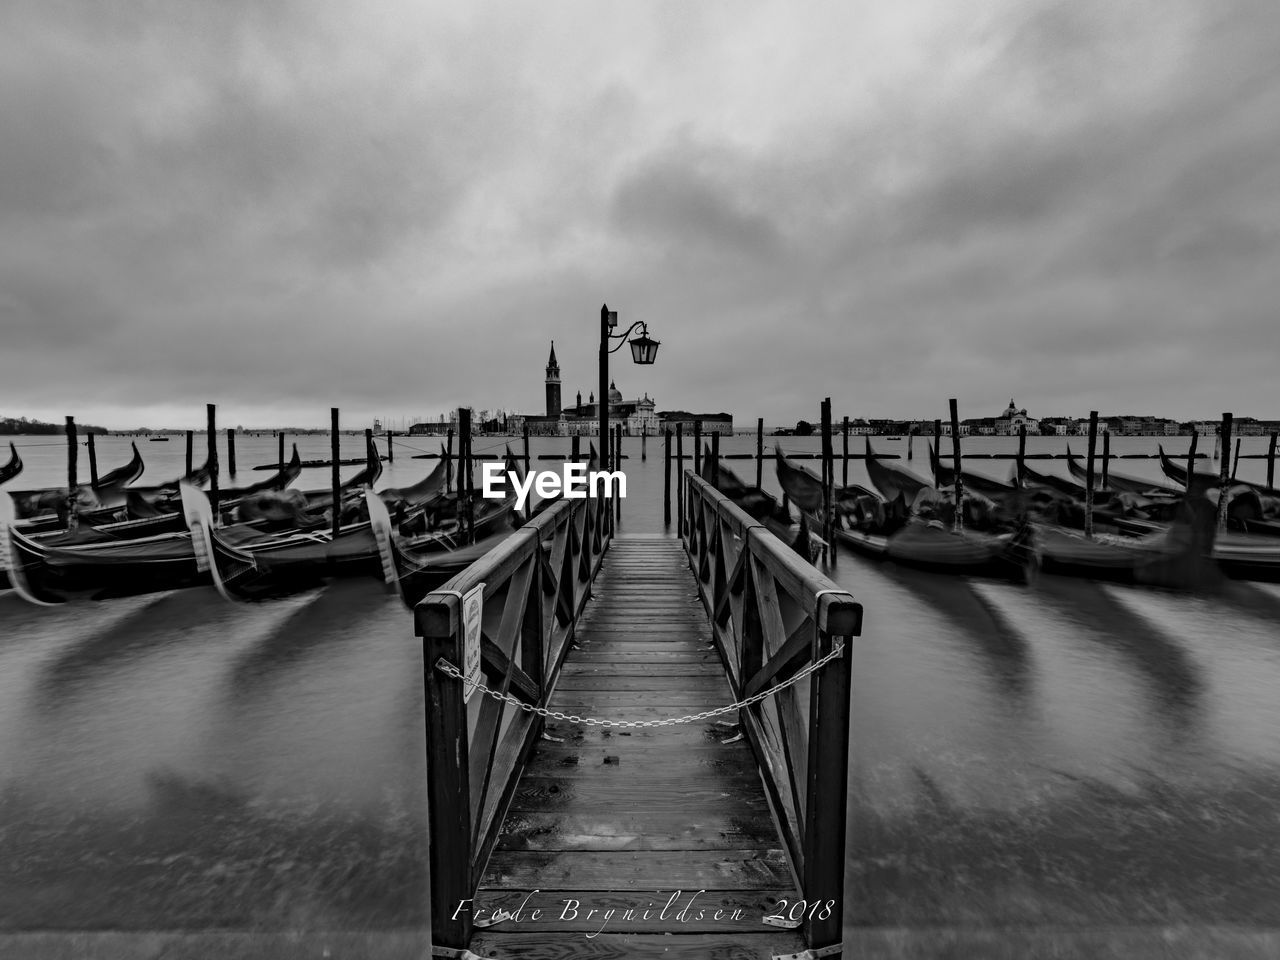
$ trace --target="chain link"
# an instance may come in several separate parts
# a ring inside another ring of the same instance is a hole
[[[496,700],[503,701],[528,713],[533,713],[545,718],[611,728],[648,728],[691,723],[715,717],[756,704],[801,680],[841,655],[844,649],[844,642],[837,639],[831,651],[818,660],[810,664],[789,678],[738,702],[695,714],[681,717],[646,720],[615,720],[577,716],[535,706],[493,689],[478,681],[473,681],[463,676],[458,668],[441,657],[435,664],[436,669],[477,689]]]

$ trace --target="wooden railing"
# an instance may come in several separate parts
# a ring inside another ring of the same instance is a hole
[[[739,712],[740,729],[752,748],[804,907],[789,919],[799,920],[808,946],[814,950],[841,942],[847,801],[851,665],[854,637],[861,633],[862,608],[854,599],[693,471],[685,471],[683,540],[713,627],[713,636],[737,701],[747,699],[797,674],[842,644],[844,652],[792,685]]]
[[[560,501],[533,519],[489,553],[421,601],[415,609],[416,632],[424,640],[429,820],[430,831],[429,880],[433,945],[462,950],[468,946],[474,930],[469,900],[474,897],[523,769],[544,724],[540,716],[476,692],[464,699],[465,684],[435,667],[440,660],[464,670],[466,627],[463,597],[480,585],[483,599],[479,648],[482,683],[533,707],[546,707],[612,531],[611,500],[589,498]]]

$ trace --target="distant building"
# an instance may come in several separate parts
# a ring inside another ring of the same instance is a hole
[[[556,436],[596,436],[599,431],[599,408],[593,392],[583,403],[581,391],[577,393],[575,404],[570,408],[563,407],[561,396],[561,373],[552,343],[545,373],[546,412],[542,414],[510,414],[507,419],[508,429],[515,433],[522,433],[527,426],[530,435]],[[656,435],[661,431],[659,419],[655,412],[655,401],[646,394],[640,399],[625,401],[615,382],[611,382],[607,398],[610,425],[621,424],[625,436]]]
[[[664,430],[668,428],[674,430],[678,424],[685,435],[694,433],[695,424],[701,424],[701,431],[704,435],[714,433],[731,436],[733,432],[732,415],[727,413],[693,413],[686,411],[662,411],[658,416]]]

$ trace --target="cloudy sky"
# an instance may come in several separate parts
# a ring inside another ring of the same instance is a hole
[[[567,396],[594,388],[597,315],[604,300],[628,323],[643,318],[664,346],[650,369],[614,360],[626,396],[647,392],[664,408],[729,409],[744,421],[794,422],[831,395],[837,415],[945,417],[947,397],[959,397],[963,415],[995,415],[1013,395],[1034,414],[1140,413],[1280,417],[1275,375],[1280,332],[1280,6],[1272,0],[1027,0],[795,3],[712,2],[376,3],[240,0],[5,0],[0,26],[0,413],[113,424],[199,426],[205,402],[218,402],[224,422],[323,424],[333,404],[353,427],[373,416],[425,417],[457,404],[539,410],[548,340],[555,339]]]

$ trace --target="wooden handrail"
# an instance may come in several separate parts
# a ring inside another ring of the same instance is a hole
[[[429,856],[432,943],[465,950],[475,930],[471,911],[458,906],[474,897],[522,772],[544,723],[538,716],[475,692],[467,703],[464,683],[434,668],[440,658],[462,670],[466,635],[461,598],[469,591],[483,584],[483,610],[480,647],[481,682],[534,707],[545,707],[553,693],[559,673],[611,535],[611,501],[591,498],[556,502],[415,607],[416,632],[424,644],[429,821],[432,840]]]
[[[684,471],[682,537],[712,626],[714,641],[736,697],[744,699],[789,678],[831,652],[837,642],[844,644],[844,654],[787,688],[739,712],[741,730],[752,749],[802,899],[808,904],[834,902],[830,911],[807,911],[801,928],[808,946],[814,950],[840,943],[843,916],[851,670],[853,638],[861,634],[862,608],[853,598],[696,473]]]

